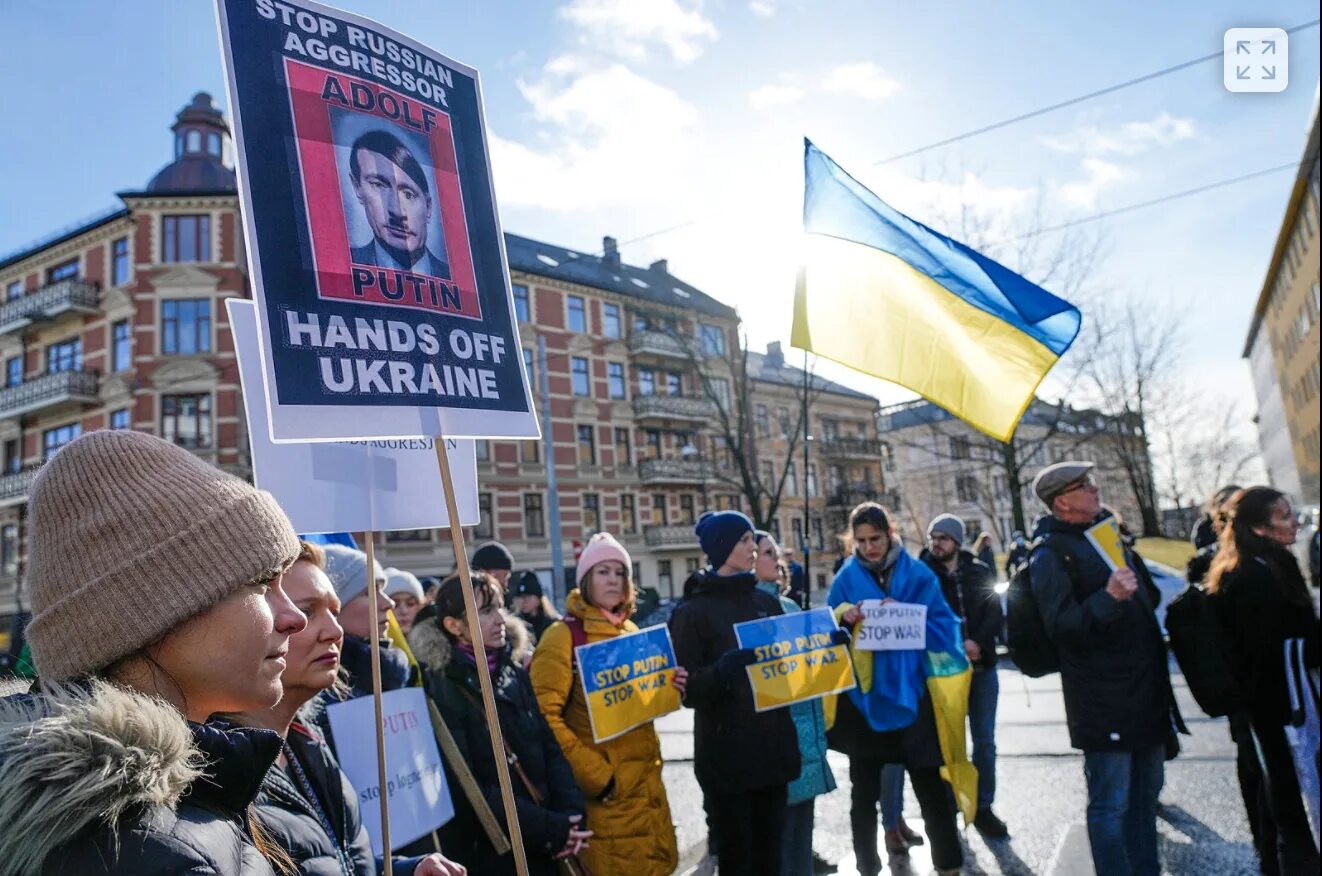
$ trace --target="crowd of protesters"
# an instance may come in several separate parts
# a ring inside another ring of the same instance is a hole
[[[167,442],[140,433],[105,431],[78,438],[53,457],[32,483],[27,584],[35,614],[26,632],[36,676],[29,691],[0,700],[0,874],[59,873],[373,874],[381,872],[326,716],[331,704],[372,694],[374,663],[384,691],[420,687],[454,742],[444,759],[456,815],[437,832],[394,852],[390,866],[404,876],[515,874],[499,777],[508,764],[530,873],[659,876],[675,872],[680,858],[657,731],[648,723],[604,742],[595,741],[573,649],[634,632],[639,590],[628,549],[608,533],[595,533],[581,552],[561,615],[537,578],[498,542],[482,544],[471,555],[473,620],[459,574],[438,582],[377,564],[352,546],[301,542],[272,498]],[[708,565],[691,576],[668,623],[678,665],[673,684],[694,716],[694,765],[719,873],[800,876],[836,870],[812,845],[818,798],[837,789],[828,751],[843,753],[850,783],[849,823],[857,873],[876,876],[889,856],[928,842],[939,874],[963,871],[960,813],[990,842],[1005,841],[1011,829],[995,812],[998,649],[1008,641],[991,544],[949,513],[932,519],[917,557],[903,546],[885,507],[864,502],[848,518],[849,555],[838,568],[824,602],[837,626],[833,641],[851,654],[856,686],[845,694],[758,712],[746,674],[756,655],[736,640],[735,624],[809,609],[806,575],[786,550],[739,511],[707,512],[694,528]],[[1096,550],[1087,532],[1109,517],[1090,463],[1062,462],[1041,470],[1032,487],[1046,509],[1030,538],[1015,532],[1004,571],[1026,585],[1061,676],[1070,742],[1083,753],[1087,830],[1098,876],[1159,874],[1156,802],[1184,725],[1173,694],[1152,576],[1128,539],[1119,563]],[[1294,730],[1309,708],[1316,723],[1318,627],[1311,597],[1291,551],[1299,523],[1285,495],[1265,487],[1228,487],[1209,499],[1188,578],[1205,600],[1237,696],[1228,712],[1242,794],[1263,874],[1317,872],[1317,764],[1307,773]],[[923,605],[926,626],[923,650],[875,651],[857,647],[865,600]],[[967,755],[951,749],[946,702],[933,680],[966,677],[957,721],[967,723],[976,775],[964,800],[958,787]],[[481,676],[490,676],[506,757],[492,756]],[[919,803],[925,835],[908,828],[902,813],[906,777]]]

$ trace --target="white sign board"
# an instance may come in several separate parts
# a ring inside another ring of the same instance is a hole
[[[382,699],[387,771],[387,785],[392,845],[397,848],[419,839],[449,821],[455,815],[422,689],[410,687],[383,693]],[[331,705],[327,710],[340,764],[357,793],[362,820],[371,838],[374,855],[382,855],[378,772],[374,704],[370,695]]]
[[[449,525],[438,461],[431,438],[342,443],[273,444],[268,432],[254,303],[232,298],[226,302],[240,370],[256,486],[272,493],[300,533],[376,531],[441,528]],[[465,439],[449,439],[446,444],[461,522],[469,526],[479,522],[475,443]]]
[[[874,651],[926,650],[926,631],[927,605],[878,600],[864,600],[858,604],[863,616],[855,644],[856,649]]]

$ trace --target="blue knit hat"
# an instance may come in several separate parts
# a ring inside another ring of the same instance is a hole
[[[738,511],[729,510],[717,512],[706,512],[699,519],[694,530],[712,567],[718,569],[722,566],[745,533],[754,531],[755,527],[749,517]]]

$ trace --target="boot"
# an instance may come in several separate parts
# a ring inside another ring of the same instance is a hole
[[[890,855],[907,855],[909,851],[910,845],[905,838],[899,829],[891,829],[886,831],[884,839],[887,852]]]
[[[901,817],[897,827],[898,832],[909,846],[919,846],[925,844],[925,837],[911,829]]]
[[[812,873],[816,876],[829,876],[838,872],[839,866],[825,859],[815,851],[812,852]]]

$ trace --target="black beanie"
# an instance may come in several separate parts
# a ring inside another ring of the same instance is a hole
[[[514,559],[510,551],[502,543],[495,541],[489,541],[479,546],[472,556],[470,565],[473,569],[486,570],[513,570]]]

